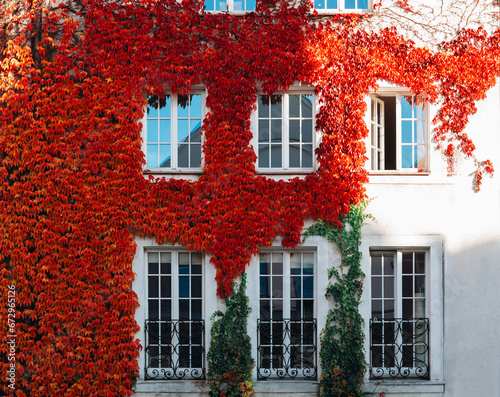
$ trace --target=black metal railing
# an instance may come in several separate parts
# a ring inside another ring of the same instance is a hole
[[[158,379],[205,379],[205,346],[204,348],[205,331],[204,320],[146,320],[145,331],[145,355],[146,359],[145,380]]]
[[[429,318],[401,319],[394,319],[372,318],[370,322],[370,379],[391,378],[414,378],[429,379],[430,370],[429,361]]]
[[[283,320],[258,320],[257,327],[257,341],[258,345],[257,354],[257,375],[260,380],[271,378],[276,379],[282,379],[286,378],[295,379],[317,379],[317,330],[316,319],[304,320],[293,320],[285,319]]]

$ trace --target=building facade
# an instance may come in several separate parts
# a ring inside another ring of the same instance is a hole
[[[459,158],[455,173],[449,177],[445,161],[432,139],[433,120],[438,110],[404,87],[381,81],[379,89],[366,95],[367,110],[365,120],[370,133],[366,141],[369,182],[367,186],[369,220],[363,228],[361,248],[365,279],[360,311],[364,321],[366,370],[364,389],[368,395],[415,396],[423,397],[500,396],[497,332],[500,326],[500,318],[496,305],[500,302],[498,262],[500,255],[500,184],[498,176],[485,179],[479,194],[472,190],[473,162]],[[316,235],[294,249],[284,249],[279,239],[253,257],[247,268],[247,293],[252,311],[247,323],[255,365],[254,372],[254,396],[316,396],[322,369],[319,358],[320,338],[331,303],[325,296],[329,266],[340,266],[340,252],[334,244]],[[207,360],[212,314],[225,306],[217,294],[215,271],[208,254],[191,251],[182,246],[158,245],[154,239],[136,238],[137,249],[133,267],[136,277],[132,287],[140,300],[135,319],[141,328],[137,336],[143,347],[139,357],[140,375],[135,390],[136,397],[208,395]],[[260,92],[251,120],[252,144],[257,157],[256,172],[274,179],[303,178],[317,167],[314,152],[321,140],[321,132],[315,130],[315,116],[321,105],[314,88],[297,83],[285,92],[277,92],[270,97]],[[206,88],[197,85],[189,95],[171,94],[150,103],[143,121],[143,149],[146,156],[145,172],[167,177],[196,180],[203,170],[203,137],[200,132],[206,110]],[[498,83],[478,105],[478,111],[469,121],[466,132],[476,143],[479,156],[500,164],[500,87]],[[366,12],[372,6],[365,1],[314,2],[317,13]],[[251,11],[256,3],[229,1],[206,4],[206,10],[236,12]],[[307,220],[304,230],[313,223]]]

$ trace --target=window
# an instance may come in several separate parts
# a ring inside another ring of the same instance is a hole
[[[296,93],[298,94],[264,95],[258,95],[257,114],[257,140],[256,144],[258,148],[258,169],[267,171],[292,169],[299,170],[312,170],[314,162],[314,143],[313,139],[314,113],[313,94],[309,93]]]
[[[369,0],[314,0],[314,8],[319,12],[344,12],[348,13],[359,12],[369,12]]]
[[[370,255],[371,265],[371,308],[370,331],[370,378],[404,378],[413,377],[429,379],[429,317],[427,313],[427,259],[428,253],[424,251],[371,251]]]
[[[193,93],[189,95],[167,95],[161,99],[156,96],[149,97],[146,120],[146,167],[151,168],[170,170],[200,170],[202,146],[201,139],[201,127],[204,103],[204,98],[202,94]]]
[[[421,97],[398,95],[370,96],[370,160],[371,170],[427,171],[428,167],[428,151],[425,110],[425,105]]]
[[[202,316],[202,255],[194,252],[175,251],[169,252],[147,252],[148,282],[148,291],[145,350],[146,354],[146,364],[145,379],[165,379],[204,378],[204,324]]]
[[[205,11],[225,11],[229,12],[248,11],[254,11],[256,7],[256,0],[205,0]]]
[[[314,287],[315,254],[311,252],[284,252],[276,253],[261,253],[259,257],[259,282],[260,286],[259,315],[257,335],[258,341],[257,375],[259,379],[274,378],[297,378],[316,379],[316,329]]]

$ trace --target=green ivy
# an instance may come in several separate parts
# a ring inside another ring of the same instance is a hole
[[[225,299],[226,312],[218,311],[212,316],[211,341],[208,357],[208,374],[211,397],[222,396],[230,397],[249,396],[253,391],[252,373],[254,365],[254,361],[252,357],[250,338],[247,333],[247,320],[251,310],[245,291],[246,287],[246,273],[242,273],[240,287],[235,288],[231,296]]]
[[[331,397],[360,397],[364,395],[361,388],[366,367],[364,356],[364,322],[359,312],[359,305],[362,292],[364,275],[361,269],[361,253],[359,249],[361,241],[361,228],[367,216],[364,212],[366,205],[352,206],[350,211],[341,222],[343,227],[330,226],[320,221],[306,231],[306,237],[314,235],[322,236],[335,243],[341,252],[342,258],[340,269],[334,267],[328,268],[328,277],[334,281],[328,285],[326,296],[333,300],[333,308],[329,311],[326,322],[326,326],[321,335],[321,342],[320,357],[322,368],[322,373],[320,383],[320,395]]]

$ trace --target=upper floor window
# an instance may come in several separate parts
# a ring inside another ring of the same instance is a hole
[[[384,95],[369,96],[369,107],[370,121],[370,162],[371,170],[377,171],[386,170],[411,171],[428,171],[428,148],[427,125],[425,105],[421,97],[396,94]]]
[[[205,0],[205,11],[225,11],[229,12],[248,11],[254,11],[256,7],[256,0]]]
[[[266,171],[289,170],[312,170],[314,165],[314,105],[312,93],[288,93],[269,96],[265,95],[258,95],[256,133],[254,133],[254,147],[257,147],[258,169]]]
[[[343,12],[347,13],[358,12],[369,12],[369,0],[314,0],[314,7],[316,11],[323,12]]]
[[[148,168],[153,168],[171,170],[200,170],[202,149],[201,134],[201,126],[204,109],[204,96],[200,93],[192,93],[188,95],[167,94],[163,99],[156,96],[149,97],[145,127],[146,163]]]

